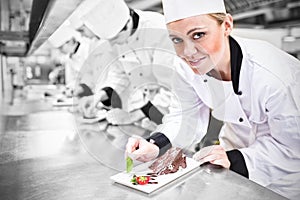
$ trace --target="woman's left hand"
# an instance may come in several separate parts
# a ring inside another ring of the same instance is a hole
[[[201,149],[198,152],[194,154],[193,159],[194,159],[203,163],[208,162],[212,164],[219,165],[225,168],[229,169],[230,165],[230,162],[228,158],[225,150],[222,146],[218,145],[213,145],[211,146],[205,147]]]

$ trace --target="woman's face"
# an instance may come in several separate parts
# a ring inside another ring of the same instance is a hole
[[[132,30],[132,22],[131,17],[127,22],[122,30],[114,37],[110,39],[109,40],[111,44],[124,44],[130,36],[130,34]]]
[[[96,36],[86,25],[82,25],[81,27],[76,30],[81,34],[81,35],[90,39],[94,38],[92,37],[96,37]]]
[[[72,39],[68,41],[60,47],[60,50],[65,54],[70,54],[74,52],[76,41],[73,39]]]
[[[220,25],[215,19],[208,15],[199,15],[172,22],[166,25],[169,31],[170,37],[174,45],[177,55],[185,61],[192,69],[195,73],[200,74],[204,74],[208,72],[214,68],[217,70],[225,64],[229,63],[230,54],[229,50],[228,37],[232,28],[232,17],[229,15],[227,15],[224,22]]]

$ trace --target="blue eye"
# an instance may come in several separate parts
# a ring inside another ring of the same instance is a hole
[[[193,39],[195,39],[196,40],[201,38],[205,36],[205,33],[203,32],[199,32],[194,34],[193,35]]]
[[[172,38],[171,39],[174,44],[178,44],[182,42],[183,40],[179,38],[174,38],[176,37]]]

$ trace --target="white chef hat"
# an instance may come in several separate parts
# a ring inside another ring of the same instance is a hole
[[[100,2],[92,9],[87,14],[82,17],[83,23],[93,32],[99,37],[103,39],[110,39],[117,35],[123,28],[128,20],[130,16],[130,12],[129,8],[126,3],[122,0],[102,0],[100,4]]]
[[[225,5],[224,4],[224,0],[162,0],[163,5],[163,9],[166,21],[166,23],[168,23],[182,19],[190,17],[204,14],[219,13],[226,13]]]
[[[83,26],[83,22],[80,18],[80,17],[73,15],[75,16],[73,16],[69,18],[70,24],[70,26],[76,30]]]
[[[76,31],[72,28],[63,24],[63,25],[58,28],[48,39],[51,44],[56,48],[58,48],[60,47],[67,42],[73,38],[75,38],[77,41],[80,37],[80,33]]]
[[[102,2],[97,0],[86,0],[82,2],[71,15],[68,19],[70,22],[70,24],[75,30],[79,28],[83,25],[83,22],[81,18],[85,15],[93,8],[98,4]]]

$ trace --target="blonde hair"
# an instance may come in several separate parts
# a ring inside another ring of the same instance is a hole
[[[223,23],[226,17],[226,14],[224,13],[211,13],[213,14],[208,14],[209,16],[215,19],[218,23],[220,25]]]

